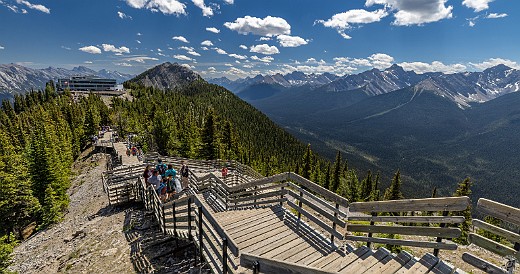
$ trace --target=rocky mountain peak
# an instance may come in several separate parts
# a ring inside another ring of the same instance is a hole
[[[167,62],[156,66],[142,73],[129,81],[148,87],[152,87],[163,90],[174,89],[180,87],[185,86],[195,81],[203,79],[199,75],[187,67],[176,63]]]

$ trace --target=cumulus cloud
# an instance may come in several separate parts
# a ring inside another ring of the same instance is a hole
[[[186,9],[186,5],[176,0],[125,0],[127,4],[131,7],[139,9],[147,9],[153,12],[161,12],[164,14],[176,14],[174,15],[186,14],[185,7]]]
[[[132,67],[133,65],[129,63],[123,62],[119,63],[115,63],[115,65],[119,66],[128,67]]]
[[[147,61],[156,61],[160,59],[158,59],[153,57],[143,56],[133,56],[135,57],[130,57],[122,59],[125,61],[130,61],[140,63],[145,63]]]
[[[227,4],[234,4],[234,0],[225,0],[223,1]]]
[[[267,56],[260,58],[258,56],[254,55],[255,56],[251,56],[250,58],[255,61],[261,61],[259,62],[269,63],[275,60],[274,59],[274,58],[270,56]]]
[[[245,45],[240,45],[239,48],[247,50],[249,48]]]
[[[205,51],[209,50],[209,48],[204,46],[205,47],[201,47],[201,49]]]
[[[4,50],[6,48],[0,45],[0,50]]]
[[[380,69],[384,69],[390,67],[392,64],[394,60],[394,58],[393,57],[383,53],[375,53],[377,54],[373,54],[367,58],[370,60],[371,64],[374,68]]]
[[[234,77],[244,77],[248,75],[248,73],[243,70],[240,69],[235,67],[232,67],[228,70],[223,73]]]
[[[452,14],[453,6],[445,6],[447,0],[366,0],[365,6],[369,7],[376,4],[383,5],[390,10],[395,11],[394,15],[395,19],[393,22],[394,25],[402,26],[421,25],[446,19],[452,18]]]
[[[271,55],[280,53],[277,47],[275,46],[270,46],[266,44],[259,44],[261,45],[257,45],[251,46],[250,51],[251,52],[258,53],[266,55]]]
[[[242,60],[247,59],[247,56],[243,55],[234,54],[233,52],[233,54],[229,54],[228,56],[238,59]]]
[[[207,31],[214,33],[216,33],[216,34],[220,32],[220,30],[214,27],[207,27],[206,30]]]
[[[119,18],[124,19],[130,19],[131,21],[132,17],[128,15],[127,15],[124,13],[120,11],[117,12]]]
[[[204,41],[200,43],[202,44],[200,45],[208,47],[213,46],[213,43],[211,41],[207,40]]]
[[[508,16],[508,14],[504,13],[491,13],[487,15],[486,18],[490,19],[494,19],[503,18]]]
[[[109,44],[102,44],[103,50],[106,52],[113,52],[117,54],[128,53],[130,53],[130,51],[128,47],[122,46],[118,48],[113,45]]]
[[[485,10],[489,8],[489,3],[495,1],[493,0],[465,0],[461,3],[465,6],[469,8],[474,9],[475,12],[479,12]]]
[[[194,4],[202,10],[203,16],[207,17],[211,17],[214,14],[212,8],[205,5],[204,0],[192,0]]]
[[[246,16],[242,18],[238,18],[233,22],[228,22],[224,23],[224,26],[231,30],[236,31],[241,34],[246,35],[250,33],[256,35],[271,37],[272,36],[276,36],[282,34],[290,34],[291,27],[285,19],[277,17],[268,16],[262,19],[260,18],[250,16]]]
[[[308,44],[308,40],[302,38],[298,36],[280,35],[278,36],[277,37],[278,41],[282,47],[297,47]]]
[[[433,61],[432,63],[416,62],[403,62],[398,64],[408,71],[414,70],[416,73],[437,72],[447,73],[449,74],[466,71],[467,67],[462,64],[451,64],[447,65],[439,61]]]
[[[227,55],[227,52],[225,50],[218,48],[213,48],[217,53],[223,55]]]
[[[346,39],[352,38],[344,32],[346,31],[344,30],[351,29],[354,24],[365,24],[377,22],[388,15],[385,9],[381,9],[373,11],[369,11],[361,9],[354,9],[345,12],[333,15],[331,19],[325,20],[317,20],[316,23],[321,23],[326,27],[335,28],[342,37]]]
[[[270,41],[271,39],[271,37],[261,37],[260,36],[259,41]]]
[[[37,4],[33,4],[28,1],[24,0],[16,0],[16,3],[24,5],[31,9],[37,10],[45,13],[50,14],[50,9],[46,7],[43,5]],[[21,11],[23,12],[21,13],[27,13],[25,12]]]
[[[487,60],[479,63],[470,63],[471,66],[477,69],[482,70],[501,64],[503,64],[509,67],[517,69],[520,69],[520,64],[514,61],[508,59],[498,58],[491,58]]]
[[[187,56],[183,55],[175,55],[172,57],[179,60],[188,61],[192,61],[193,59]]]
[[[191,51],[187,51],[187,55],[188,54],[195,56],[200,56],[202,55],[193,50],[189,50]]]
[[[181,36],[176,36],[172,37],[173,40],[177,40],[185,43],[189,43],[189,42],[185,37]]]
[[[79,50],[87,53],[94,54],[101,54],[101,49],[97,48],[99,47],[93,46],[87,46],[79,48]]]

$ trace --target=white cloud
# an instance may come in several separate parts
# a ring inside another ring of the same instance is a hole
[[[233,22],[228,22],[224,23],[224,26],[241,34],[246,35],[249,33],[256,35],[265,36],[274,36],[282,34],[290,34],[291,27],[284,18],[268,16],[263,19],[249,16],[246,16],[242,18],[238,18]]]
[[[249,48],[245,45],[240,45],[239,48],[247,50]]]
[[[280,35],[278,36],[277,37],[278,41],[282,47],[297,47],[308,44],[308,40],[306,40],[298,36]]]
[[[139,32],[135,35],[139,36],[142,36],[142,33]]]
[[[179,48],[179,49],[188,51],[192,51],[195,49],[192,47],[182,46],[180,47]]]
[[[180,60],[188,61],[192,61],[193,59],[187,56],[183,55],[174,55],[173,58]]]
[[[475,12],[479,12],[485,10],[489,8],[489,3],[495,1],[493,0],[465,0],[461,3],[465,6],[469,8],[474,9]]]
[[[120,11],[118,11],[117,13],[119,17],[119,18],[124,19],[130,19],[131,21],[132,17],[128,15],[127,15],[124,13]]]
[[[205,51],[209,50],[209,48],[207,47],[201,47],[201,49]]]
[[[71,50],[71,48],[69,47],[63,46],[62,44],[61,48],[67,50]]]
[[[220,32],[220,30],[214,27],[207,27],[206,30],[207,31],[214,33],[216,33],[216,34]]]
[[[274,58],[270,56],[267,56],[260,58],[255,55],[256,56],[251,56],[250,58],[255,61],[261,61],[259,62],[269,63],[275,60],[274,59]]]
[[[115,65],[119,66],[128,67],[132,67],[133,65],[129,63],[123,62],[119,63],[115,63]]]
[[[235,67],[231,67],[230,69],[224,72],[224,74],[225,74],[236,77],[244,77],[248,75],[248,73],[243,70],[240,69]]]
[[[261,37],[260,36],[259,41],[270,41],[271,39],[271,37]]]
[[[421,25],[446,19],[452,18],[452,14],[453,6],[445,6],[447,0],[366,0],[365,6],[369,7],[375,4],[383,5],[390,10],[395,11],[394,15],[395,19],[393,22],[394,25],[402,26]]]
[[[194,4],[202,10],[203,16],[207,17],[211,17],[214,14],[212,8],[205,5],[204,0],[192,0]]]
[[[28,1],[24,0],[16,0],[16,3],[25,5],[26,6],[31,9],[34,9],[45,13],[50,14],[50,9],[42,5],[38,4],[33,4]],[[23,10],[22,9],[22,13],[25,13],[27,12],[23,12]]]
[[[225,50],[218,48],[213,48],[217,53],[223,55],[227,55],[227,52]]]
[[[416,73],[437,72],[447,73],[449,74],[466,71],[467,67],[462,64],[451,64],[447,65],[439,61],[433,61],[432,63],[416,62],[403,62],[398,64],[408,71],[414,70]]]
[[[187,55],[188,54],[195,56],[200,56],[202,55],[198,53],[193,50],[189,50],[191,51],[187,51]]]
[[[131,57],[123,59],[125,61],[129,61],[141,63],[145,63],[147,61],[156,61],[160,59],[158,59],[153,57],[143,56],[134,56],[136,57]]]
[[[504,13],[499,13],[501,14],[495,13],[491,13],[487,15],[486,18],[490,19],[494,19],[503,18],[508,16],[508,14]]]
[[[258,53],[262,54],[267,55],[277,54],[280,53],[277,47],[275,46],[270,46],[266,44],[261,44],[259,45],[251,46],[250,51],[251,52]]]
[[[208,46],[213,46],[213,43],[211,41],[207,40],[204,41],[200,43],[202,44],[200,45],[205,46],[210,47]]]
[[[140,40],[136,40],[137,43],[140,44],[141,44],[141,41]]]
[[[101,49],[97,48],[99,47],[93,46],[87,46],[79,48],[79,50],[87,53],[94,54],[101,54]]]
[[[234,54],[233,52],[233,54],[229,54],[228,56],[238,59],[242,60],[247,59],[247,56],[243,55]]]
[[[482,70],[501,64],[503,64],[509,67],[517,69],[520,69],[520,64],[514,61],[508,59],[498,58],[491,58],[486,61],[484,61],[480,63],[470,63],[470,65],[477,69]]]
[[[373,54],[367,58],[371,61],[371,65],[376,68],[379,69],[383,69],[387,68],[391,66],[394,60],[394,58],[393,57],[383,53],[375,53],[377,54]]]
[[[6,48],[0,45],[0,50],[4,50]]]
[[[186,9],[186,5],[176,0],[125,0],[127,4],[131,7],[139,9],[143,9],[144,8],[152,11],[153,12],[161,12],[164,14],[174,14],[178,15],[182,14],[186,14],[185,7]]]
[[[233,65],[229,63],[225,63],[224,66],[233,67]]]
[[[113,45],[109,44],[102,44],[103,50],[106,52],[113,52],[117,54],[128,53],[130,53],[130,51],[128,47],[122,46],[118,48]]]
[[[90,61],[86,61],[83,63],[88,64],[92,64],[94,62]]]
[[[173,40],[177,40],[185,43],[189,43],[189,42],[185,37],[181,36],[176,36],[172,37]]]
[[[225,0],[223,1],[227,4],[234,4],[234,0]]]
[[[348,39],[352,38],[349,35],[345,34],[345,30],[351,29],[353,24],[365,24],[377,22],[388,15],[387,11],[385,9],[381,9],[373,11],[368,11],[361,9],[354,9],[345,12],[333,15],[331,19],[325,20],[318,20],[315,22],[323,24],[326,27],[334,28],[341,34],[343,38]]]
[[[212,73],[216,72],[216,68],[214,67],[208,67],[207,72]]]

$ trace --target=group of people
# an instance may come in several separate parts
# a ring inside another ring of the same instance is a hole
[[[158,162],[157,167],[153,168],[149,165],[147,165],[143,173],[144,180],[147,186],[153,186],[159,197],[162,202],[168,201],[176,194],[188,189],[188,181],[189,171],[188,164],[187,166],[183,160],[182,166],[179,172],[181,180],[179,181],[177,177],[177,171],[174,169],[172,164],[165,165],[160,158]]]

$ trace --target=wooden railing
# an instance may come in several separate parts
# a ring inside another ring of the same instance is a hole
[[[348,231],[358,233],[366,233],[368,236],[346,236],[347,240],[366,242],[369,248],[372,243],[377,243],[404,246],[412,246],[426,248],[434,248],[434,255],[437,256],[440,249],[444,249],[453,250],[457,249],[457,245],[453,243],[445,243],[441,240],[459,237],[462,234],[459,228],[446,227],[446,224],[456,224],[461,223],[465,220],[463,216],[450,216],[450,212],[462,211],[468,208],[470,201],[468,197],[449,197],[447,198],[411,199],[369,202],[361,202],[351,203],[349,209],[350,212],[370,213],[372,216],[349,217]],[[380,234],[411,235],[432,237],[436,237],[436,242],[409,240],[393,239],[378,237],[374,237],[374,233]],[[411,216],[402,216],[405,213],[429,212],[433,215],[442,212],[441,216]],[[409,224],[440,224],[437,226],[410,226]],[[353,221],[361,221],[370,222],[370,224],[361,224],[349,223]],[[391,223],[402,224],[398,226],[392,225]],[[383,213],[389,216],[378,216]]]
[[[506,257],[507,261],[505,268],[496,265],[470,253],[464,253],[462,259],[466,262],[479,269],[488,273],[513,273],[515,266],[515,261],[520,261],[520,209],[505,205],[491,200],[480,198],[477,204],[477,211],[481,213],[485,216],[489,216],[498,219],[501,226],[493,225],[478,219],[473,219],[472,223],[474,227],[490,232],[504,239],[504,242],[497,242],[474,233],[469,233],[469,241],[474,244],[501,256]],[[505,245],[508,243],[510,246]]]
[[[137,182],[139,196],[147,209],[154,212],[154,217],[164,233],[172,234],[177,237],[185,238],[193,241],[197,248],[197,254],[200,263],[204,259],[214,272],[219,273],[227,273],[237,269],[239,250],[237,244],[229,236],[225,229],[219,225],[212,213],[198,195],[191,195],[162,204],[155,190],[151,187],[146,187],[141,179]]]

